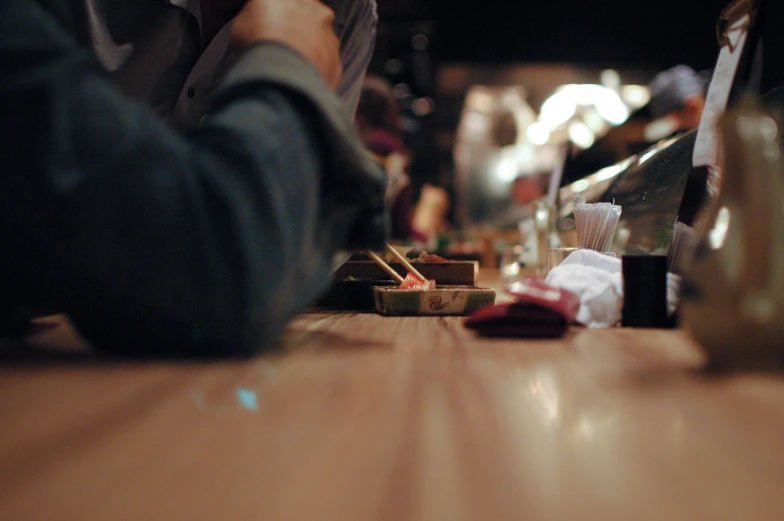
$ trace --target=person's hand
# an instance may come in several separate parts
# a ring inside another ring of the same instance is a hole
[[[241,49],[262,41],[272,41],[287,45],[299,53],[321,73],[328,85],[335,88],[340,80],[341,70],[340,48],[339,41],[333,29],[334,11],[317,0],[249,0],[234,20],[231,31],[232,44]]]

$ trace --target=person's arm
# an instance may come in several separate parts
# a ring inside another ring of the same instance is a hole
[[[46,301],[61,305],[98,349],[114,353],[152,355],[221,355],[253,353],[270,345],[290,317],[310,303],[327,284],[330,256],[336,247],[381,247],[384,241],[383,176],[359,147],[337,99],[303,55],[279,44],[260,44],[247,50],[215,98],[215,106],[199,130],[187,136],[178,135],[146,109],[128,102],[103,78],[91,55],[80,50],[48,15],[30,0],[4,0],[0,5],[0,145],[0,248],[3,252],[1,309],[23,300]]]

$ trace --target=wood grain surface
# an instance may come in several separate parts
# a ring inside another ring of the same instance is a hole
[[[561,340],[491,340],[478,338],[463,327],[461,317],[384,317],[373,314],[306,314],[291,322],[278,353],[246,360],[209,363],[102,363],[94,362],[5,365],[0,371],[0,520],[426,520],[784,520],[784,380],[779,374],[704,375],[698,371],[704,356],[681,331],[620,329],[573,329]]]

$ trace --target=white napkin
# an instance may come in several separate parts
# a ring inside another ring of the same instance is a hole
[[[623,303],[623,286],[621,268],[621,259],[590,250],[580,249],[571,254],[558,266],[550,270],[545,281],[551,285],[571,291],[579,296],[581,305],[576,317],[577,322],[593,328],[610,327],[620,322]],[[680,276],[668,273],[667,288],[668,311],[671,315],[677,306],[680,284]]]
[[[550,284],[571,291],[579,296],[581,305],[576,317],[576,321],[591,328],[610,327],[620,321],[623,301],[623,293],[621,275],[621,260],[592,250],[581,249],[572,253],[558,266],[551,269],[545,281]]]

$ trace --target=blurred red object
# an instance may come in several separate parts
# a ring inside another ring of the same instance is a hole
[[[465,319],[464,324],[467,328],[475,330],[480,335],[498,337],[551,338],[562,336],[567,331],[569,324],[573,322],[580,305],[579,298],[576,294],[550,285],[532,276],[507,285],[506,292],[518,299],[518,301],[490,306],[480,309]]]
[[[527,277],[512,282],[504,288],[506,293],[522,302],[538,305],[542,307],[562,314],[568,322],[573,322],[580,308],[580,297],[572,292],[549,284],[535,277]]]

